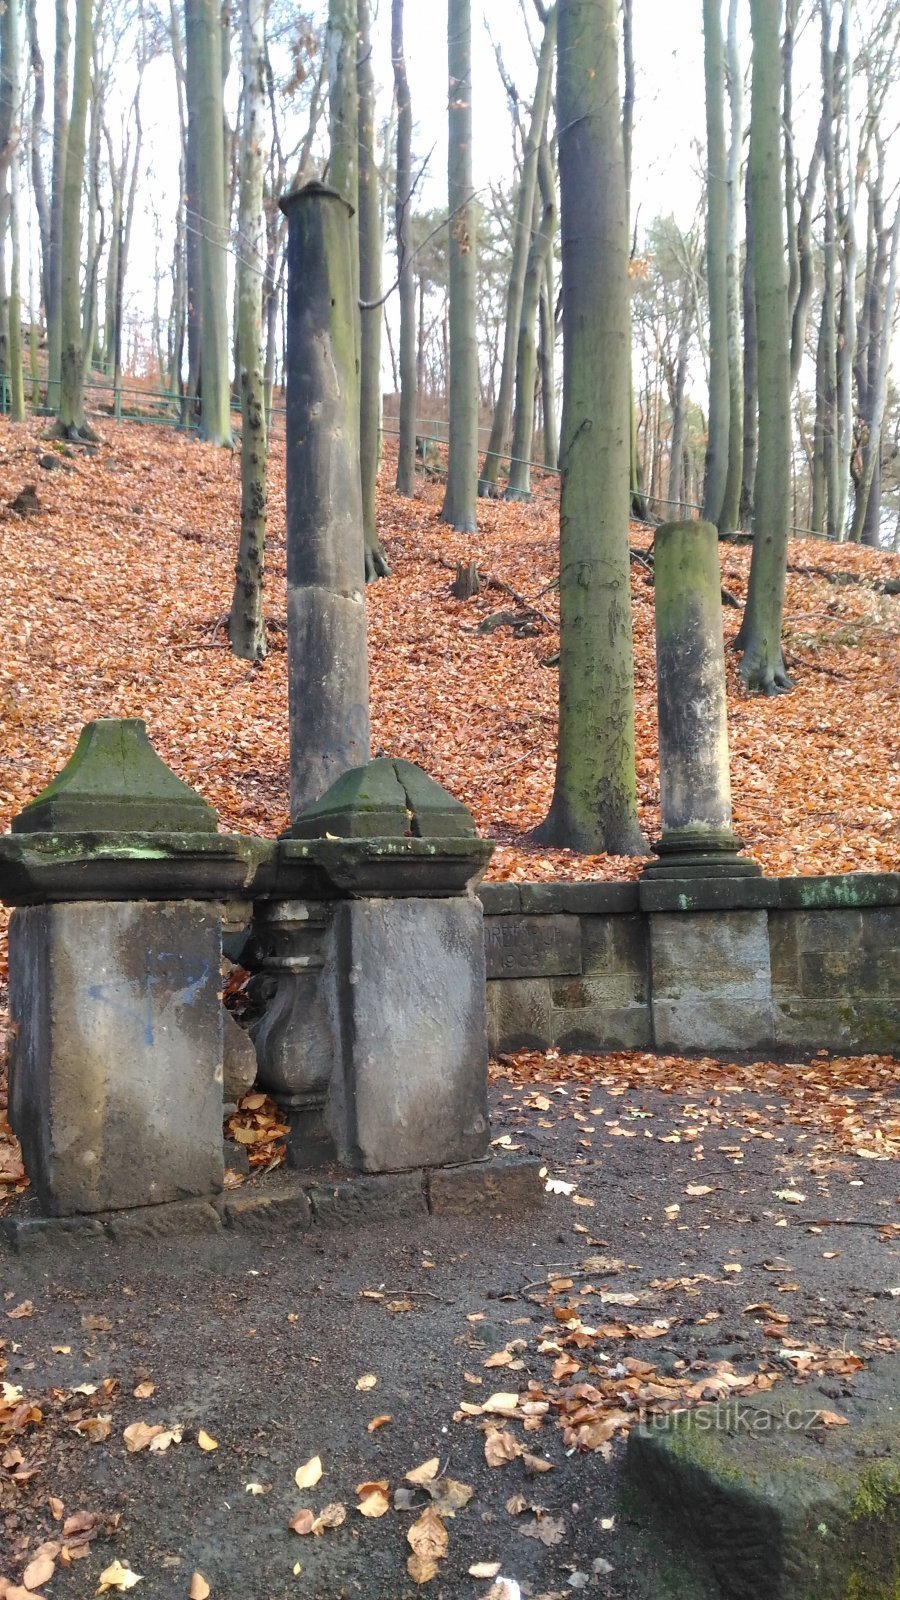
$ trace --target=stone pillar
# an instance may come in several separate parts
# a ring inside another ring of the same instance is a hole
[[[657,530],[654,542],[654,564],[662,837],[655,849],[660,859],[645,870],[651,876],[736,876],[760,872],[755,864],[738,856],[741,845],[732,830],[725,671],[717,530],[710,522],[683,521],[665,524]]]
[[[255,969],[252,994],[266,1008],[254,1029],[262,1081],[275,1093],[293,1127],[288,1152],[293,1165],[305,1166],[336,1159],[350,1170],[374,1173],[470,1162],[488,1152],[486,989],[482,911],[472,891],[490,857],[492,846],[479,838],[468,811],[412,763],[381,758],[347,772],[295,822],[291,837],[280,840],[274,880],[257,903],[254,932],[242,960]]]
[[[258,856],[251,842],[217,834],[215,813],[162,763],[149,744],[143,722],[104,720],[87,725],[64,771],[13,822],[13,833],[0,839],[0,897],[16,906],[10,926],[10,1121],[23,1146],[26,1169],[44,1212],[64,1216],[146,1206],[216,1193],[223,1184],[222,1104],[223,1014],[220,998],[222,901],[243,899]]]
[[[359,460],[358,355],[356,350],[350,226],[353,209],[335,192],[313,182],[280,202],[288,221],[287,387],[287,587],[292,824],[345,771],[369,759],[368,679],[366,645],[364,537]]]

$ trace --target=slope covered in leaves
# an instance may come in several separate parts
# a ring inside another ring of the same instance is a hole
[[[47,449],[38,424],[0,423],[0,541],[5,585],[4,626],[0,632],[0,826],[43,786],[70,754],[82,722],[100,715],[145,717],[159,753],[217,808],[223,828],[274,834],[286,825],[288,783],[283,442],[273,445],[267,602],[271,654],[259,670],[231,657],[223,623],[230,597],[239,503],[239,457],[145,425],[109,426],[95,454],[58,455],[58,470],[41,468]],[[369,591],[373,747],[418,762],[471,807],[481,828],[500,843],[490,873],[498,877],[621,876],[638,872],[638,862],[538,851],[526,836],[546,811],[553,785],[557,671],[545,663],[557,650],[557,486],[547,479],[530,505],[481,502],[478,535],[456,535],[439,523],[441,484],[426,481],[413,502],[395,496],[390,455],[383,469],[379,503],[380,529],[395,573]],[[800,874],[896,866],[896,611],[899,601],[876,590],[875,581],[900,571],[897,557],[805,539],[791,544],[785,650],[798,684],[793,694],[769,702],[746,696],[729,653],[729,705],[736,828],[767,872]],[[639,793],[642,825],[651,840],[659,827],[652,589],[650,572],[637,559],[633,564]],[[474,560],[490,582],[468,604],[451,599],[448,589],[459,559]],[[538,608],[533,632],[520,637],[508,624],[483,633],[478,625],[495,612],[523,615],[511,592]],[[727,544],[722,553],[723,583],[739,599],[745,591],[750,551]],[[36,485],[37,507],[23,517],[8,506],[27,484]],[[632,547],[647,553],[651,531],[633,528]],[[739,610],[724,610],[727,637],[737,630]]]

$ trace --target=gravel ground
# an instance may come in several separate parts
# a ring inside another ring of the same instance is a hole
[[[338,1232],[222,1236],[18,1257],[0,1252],[0,1357],[4,1383],[19,1386],[43,1413],[0,1452],[0,1572],[15,1585],[42,1540],[59,1540],[65,1518],[84,1510],[100,1516],[87,1552],[36,1592],[53,1599],[92,1595],[114,1559],[142,1575],[139,1595],[186,1598],[198,1572],[215,1600],[309,1600],[485,1597],[492,1580],[468,1576],[471,1564],[493,1562],[531,1598],[579,1593],[628,1600],[655,1592],[629,1513],[618,1499],[623,1434],[592,1450],[572,1449],[559,1423],[568,1386],[639,1372],[715,1394],[723,1374],[781,1376],[806,1368],[806,1402],[839,1409],[857,1357],[900,1347],[900,1220],[895,1163],[861,1159],[830,1143],[822,1129],[788,1118],[786,1103],[769,1088],[700,1097],[613,1085],[565,1077],[565,1063],[548,1059],[543,1080],[498,1079],[492,1088],[494,1137],[544,1158],[549,1177],[574,1188],[548,1196],[541,1211],[509,1219],[431,1219]],[[471,1500],[446,1523],[450,1544],[434,1578],[420,1587],[409,1574],[407,1534],[429,1501],[423,1488],[376,1520],[356,1512],[358,1483],[388,1480],[391,1497],[408,1471],[437,1456],[440,1473],[472,1488]],[[499,1391],[552,1400],[536,1425],[460,1412]],[[184,1429],[164,1452],[127,1452],[122,1431],[136,1420]],[[287,1527],[297,1511],[338,1502],[348,1509],[342,1526],[301,1538]],[[492,1468],[484,1457],[491,1427],[510,1434],[551,1471],[517,1458]],[[577,1375],[550,1376],[565,1337],[579,1322],[602,1331],[566,1348],[582,1365]],[[295,1470],[318,1454],[322,1481],[304,1492],[295,1486]],[[78,1424],[108,1416],[109,1435],[94,1442]],[[218,1442],[215,1451],[197,1447],[200,1429]]]

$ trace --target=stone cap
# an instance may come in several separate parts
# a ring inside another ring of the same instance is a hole
[[[477,839],[477,831],[470,812],[416,765],[402,759],[378,758],[343,774],[318,801],[307,807],[289,832],[293,838],[374,839]]]
[[[73,755],[52,782],[11,821],[12,833],[143,833],[217,833],[217,814],[194,790],[177,778],[152,748],[143,719],[99,719],[84,725]]]

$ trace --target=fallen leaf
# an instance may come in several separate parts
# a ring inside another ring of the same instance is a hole
[[[834,1412],[826,1410],[819,1410],[816,1414],[816,1420],[820,1425],[828,1427],[849,1425],[850,1420]]]
[[[100,1574],[99,1587],[96,1594],[102,1594],[113,1588],[121,1593],[132,1589],[142,1580],[142,1576],[135,1573],[129,1567],[124,1565],[117,1559]]]
[[[524,1452],[522,1456],[523,1465],[527,1472],[535,1474],[540,1474],[548,1472],[554,1469],[555,1464],[545,1459],[526,1452]]]
[[[51,1345],[51,1349],[52,1353],[67,1355],[72,1354],[72,1347],[68,1345]]]
[[[371,1420],[367,1426],[367,1430],[370,1434],[375,1432],[392,1421],[392,1414],[380,1414]]]
[[[180,1426],[176,1426],[170,1429],[164,1429],[159,1432],[150,1440],[149,1447],[151,1453],[163,1453],[173,1444],[177,1445],[182,1442],[183,1432]]]
[[[269,1493],[271,1489],[271,1485],[253,1481],[245,1484],[245,1491],[256,1497]]]
[[[300,1490],[313,1488],[321,1479],[324,1474],[320,1457],[316,1455],[295,1471],[295,1483]]]
[[[500,1571],[501,1567],[501,1562],[476,1562],[468,1568],[468,1575],[477,1578],[490,1579],[496,1577]]]
[[[112,1330],[112,1322],[104,1316],[88,1313],[81,1316],[81,1327],[86,1331],[94,1332],[99,1331],[103,1332]]]
[[[483,1404],[481,1408],[483,1412],[505,1416],[509,1416],[515,1413],[519,1405],[519,1397],[517,1392],[498,1392],[489,1397]]]
[[[446,1477],[424,1485],[432,1500],[434,1508],[441,1518],[453,1518],[456,1512],[464,1508],[472,1498],[474,1491],[472,1487],[452,1478]]]
[[[485,1438],[484,1452],[486,1463],[491,1467],[499,1467],[521,1456],[524,1452],[524,1448],[509,1431],[503,1431],[496,1429],[490,1431]]]
[[[346,1505],[334,1502],[325,1506],[320,1514],[316,1517],[312,1531],[314,1535],[318,1535],[327,1530],[339,1528],[346,1519],[347,1514]]]
[[[34,1303],[30,1300],[25,1300],[12,1309],[5,1313],[7,1319],[12,1320],[28,1318],[32,1317],[34,1313]]]
[[[519,1524],[518,1531],[521,1535],[538,1540],[547,1546],[554,1546],[561,1543],[565,1536],[565,1524],[562,1518],[555,1519],[548,1516],[537,1516],[532,1523]]]
[[[417,1585],[422,1585],[430,1581],[438,1573],[438,1565],[434,1558],[413,1553],[407,1559],[407,1573]]]
[[[155,1384],[149,1380],[145,1380],[137,1385],[133,1391],[133,1396],[141,1401],[150,1398],[155,1391]]]
[[[74,1431],[91,1442],[96,1443],[103,1442],[110,1436],[112,1429],[112,1417],[107,1415],[85,1419],[74,1425]]]
[[[139,1421],[125,1428],[123,1436],[127,1449],[130,1453],[136,1453],[148,1447],[152,1441],[162,1434],[165,1430],[162,1424],[149,1424]]]
[[[218,1447],[218,1441],[211,1437],[208,1433],[201,1429],[197,1435],[197,1443],[201,1450],[205,1452],[210,1452],[215,1451]]]
[[[707,1185],[697,1185],[691,1184],[686,1187],[685,1192],[688,1195],[694,1197],[702,1197],[714,1192],[713,1186]]]
[[[806,1194],[793,1189],[784,1189],[775,1191],[774,1192],[775,1197],[789,1204],[799,1204],[805,1202],[807,1198]]]
[[[424,1562],[442,1560],[447,1552],[449,1540],[443,1521],[430,1504],[407,1531],[406,1538],[414,1554]]]
[[[50,1581],[54,1575],[56,1568],[55,1560],[46,1553],[38,1553],[32,1561],[26,1566],[22,1579],[22,1586],[29,1591],[34,1591]]]
[[[371,1519],[378,1519],[387,1513],[390,1508],[390,1501],[388,1491],[389,1486],[387,1480],[359,1484],[356,1491],[360,1501],[355,1509],[365,1517]]]
[[[368,1391],[374,1388],[377,1384],[378,1380],[376,1375],[370,1373],[362,1376],[358,1379],[355,1386],[357,1391]]]
[[[203,1575],[199,1572],[195,1571],[192,1576],[190,1587],[188,1593],[188,1600],[207,1600],[211,1593],[209,1584]]]
[[[436,1477],[440,1467],[440,1459],[436,1457],[430,1459],[419,1466],[404,1474],[405,1481],[417,1485],[424,1485]]]
[[[315,1520],[315,1515],[311,1509],[302,1508],[288,1524],[289,1529],[295,1533],[303,1536],[311,1534]]]

